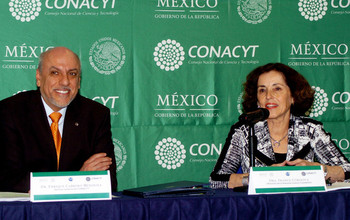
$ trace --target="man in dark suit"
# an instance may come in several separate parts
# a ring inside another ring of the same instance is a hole
[[[36,82],[39,90],[24,92],[0,101],[0,191],[28,192],[30,185],[29,180],[30,172],[61,171],[83,171],[110,170],[112,191],[116,191],[117,186],[115,157],[110,124],[110,113],[108,108],[98,103],[83,97],[79,94],[81,75],[81,67],[79,57],[69,49],[62,47],[56,47],[41,54],[36,75]],[[50,128],[54,122],[59,129],[59,143],[58,145]],[[52,112],[60,113],[60,120],[56,123],[50,116]]]

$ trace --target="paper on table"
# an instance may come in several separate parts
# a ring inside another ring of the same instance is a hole
[[[346,181],[342,182],[336,182],[329,186],[328,185],[326,186],[327,190],[327,191],[331,191],[343,189],[350,189],[350,182]]]
[[[0,192],[0,201],[30,201],[30,197],[29,193],[25,193],[11,192]]]

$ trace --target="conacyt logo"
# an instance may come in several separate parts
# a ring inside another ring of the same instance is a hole
[[[95,69],[98,73],[108,75],[113,74],[121,69],[125,62],[126,57],[125,52],[124,46],[116,39],[110,37],[106,37],[100,39],[94,43],[90,49],[89,56],[90,65]]]
[[[299,5],[299,10],[302,16],[306,19],[312,21],[317,21],[325,16],[328,9],[327,5],[328,5],[327,1],[325,0],[299,0],[298,7]]]
[[[328,97],[324,90],[319,87],[312,86],[312,87],[315,91],[314,100],[314,102],[311,108],[311,109],[306,112],[306,115],[312,117],[317,117],[321,115],[327,110],[328,104]]]
[[[168,137],[163,139],[159,141],[155,148],[154,155],[155,153],[155,159],[157,160],[159,165],[169,170],[179,168],[184,162],[185,157],[186,159],[186,151],[184,146],[180,141],[175,138]]]
[[[119,114],[116,108],[116,102],[119,98],[119,96],[95,96],[95,97],[91,99],[93,100],[101,103],[105,106],[109,108],[110,108],[110,115],[116,116],[119,115]]]
[[[162,42],[158,43],[156,47],[155,48],[153,55],[154,55],[154,61],[155,61],[157,66],[158,66],[163,70],[169,71],[173,71],[178,68],[182,65],[185,58],[184,54],[185,56],[184,48],[181,46],[182,45],[174,40],[169,39],[167,40],[163,40]]]
[[[29,22],[39,16],[39,12],[41,11],[41,4],[40,0],[10,0],[9,5],[9,12],[10,10],[12,16],[16,18],[16,20],[20,20],[22,22]]]
[[[238,13],[240,16],[245,22],[253,24],[257,24],[262,22],[268,18],[271,13],[272,7],[271,0],[238,0],[238,5],[237,9]]]

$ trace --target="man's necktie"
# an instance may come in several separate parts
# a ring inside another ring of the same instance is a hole
[[[57,171],[59,167],[59,161],[61,146],[61,136],[59,130],[58,122],[62,115],[58,112],[54,112],[49,115],[49,116],[51,119],[52,120],[51,129],[54,141],[56,149],[57,159]]]

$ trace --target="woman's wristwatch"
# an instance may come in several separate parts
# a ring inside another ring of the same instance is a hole
[[[326,178],[326,177],[328,173],[328,169],[326,165],[321,166],[323,167],[324,174],[324,178]],[[327,185],[332,185],[331,177],[329,177],[326,179],[325,180]]]
[[[244,186],[248,186],[249,184],[249,174],[244,176],[243,175],[242,182],[243,187]]]
[[[326,165],[323,165],[324,177],[326,177],[328,173],[328,169]]]

